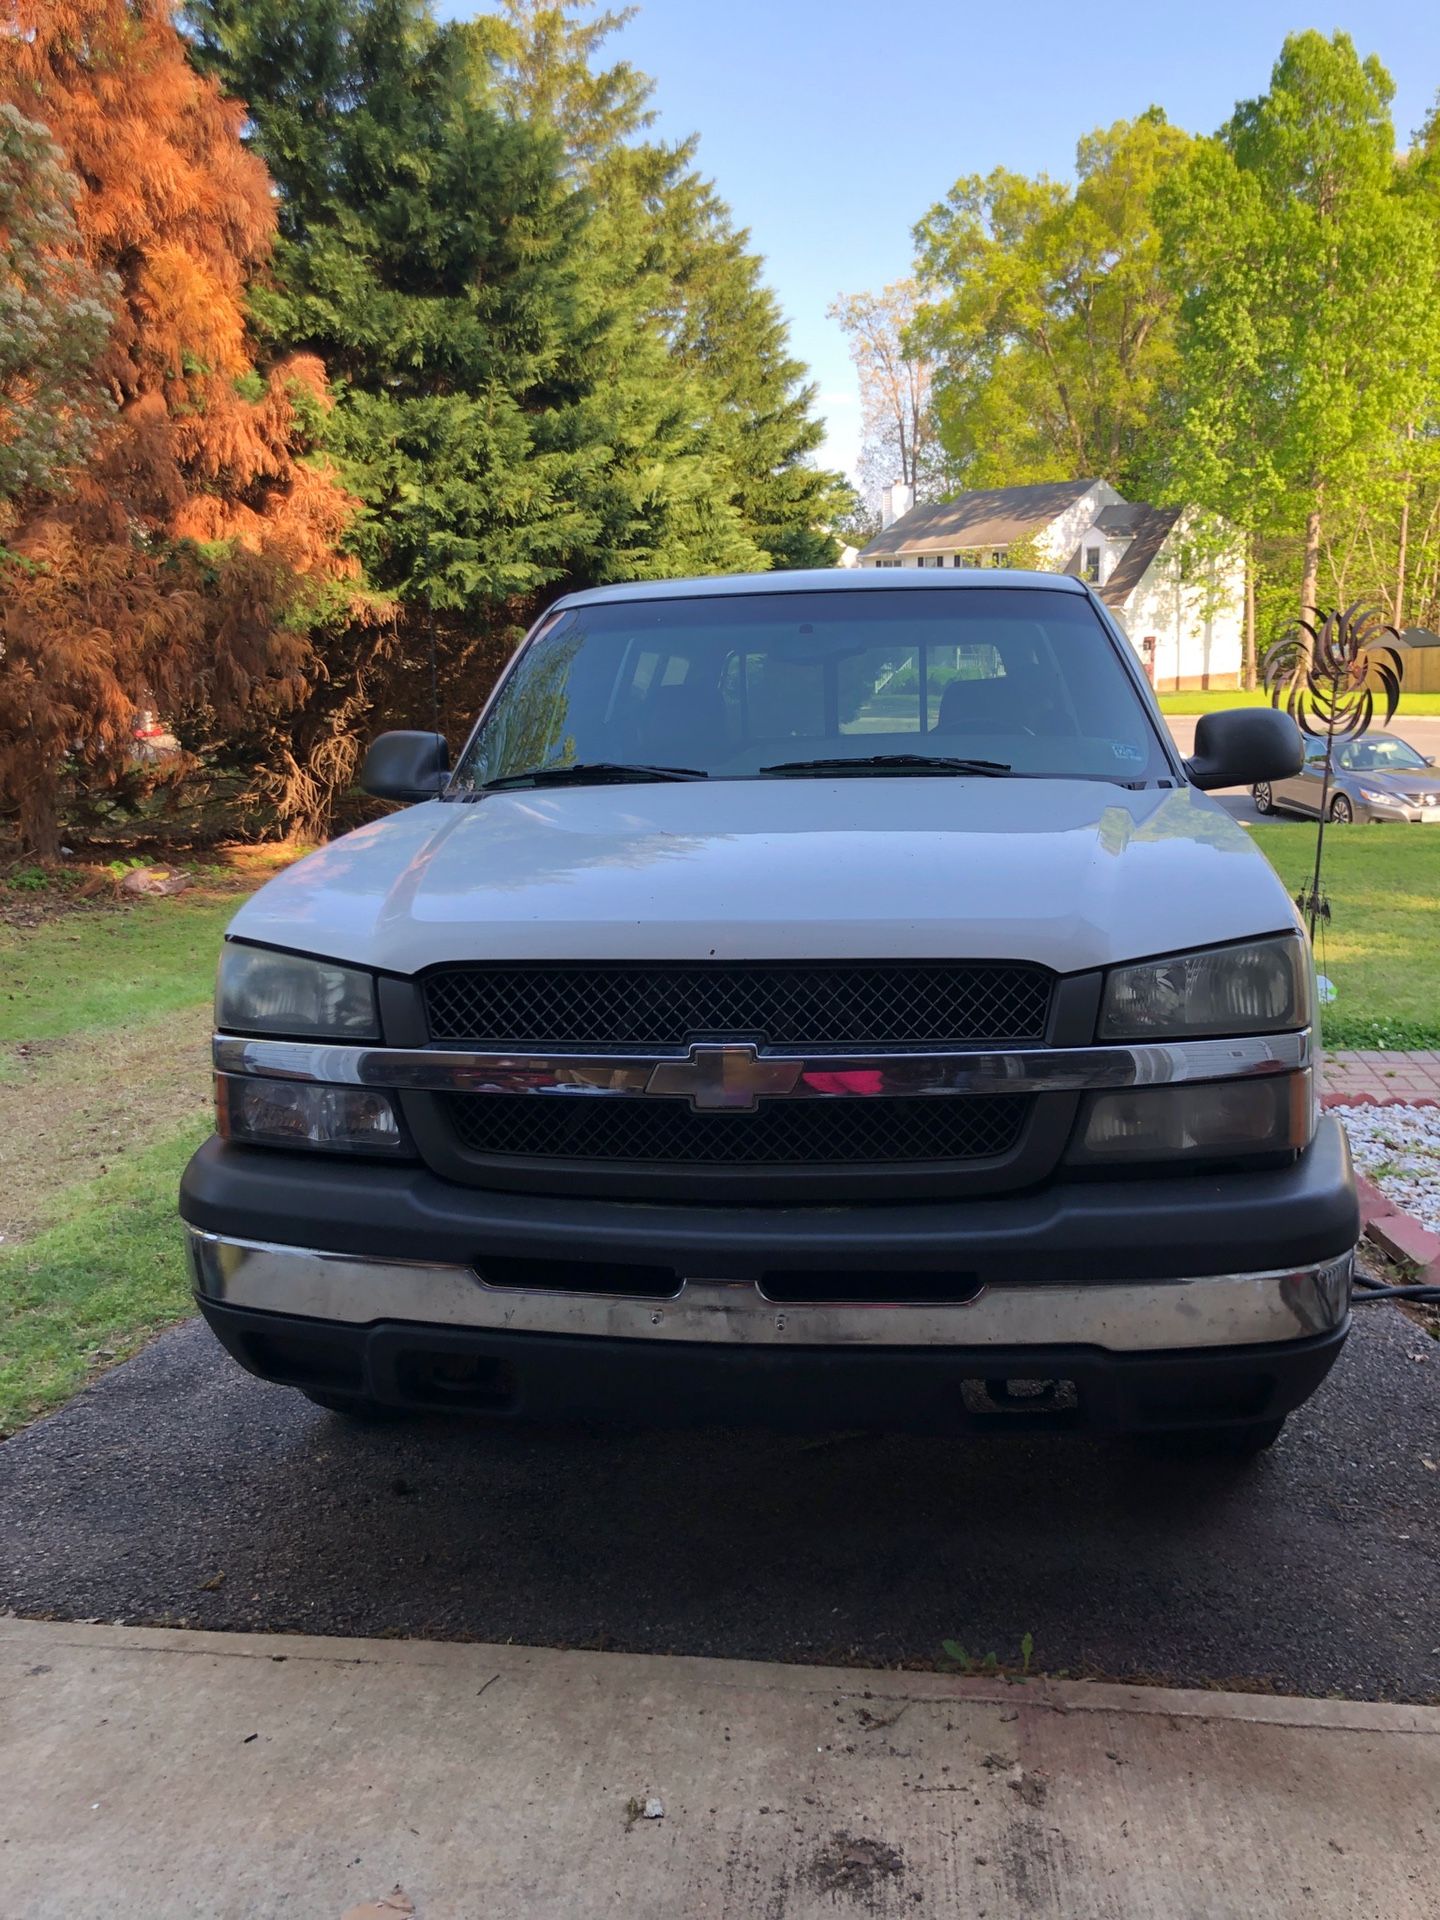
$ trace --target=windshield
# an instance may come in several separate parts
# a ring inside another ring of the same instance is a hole
[[[871,762],[855,772],[924,772],[931,761],[981,761],[1000,774],[1142,782],[1174,771],[1111,638],[1084,596],[1046,589],[968,588],[962,590],[830,591],[640,600],[582,607],[561,613],[523,649],[456,773],[456,785],[469,791],[545,768],[593,769],[597,777],[652,777],[667,766],[718,778],[821,776],[815,761]]]
[[[1416,750],[1398,737],[1384,734],[1363,737],[1347,745],[1339,755],[1340,763],[1347,771],[1406,771],[1427,767],[1427,762]]]

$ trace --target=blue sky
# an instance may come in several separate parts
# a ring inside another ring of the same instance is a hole
[[[859,400],[843,337],[824,312],[837,293],[882,285],[909,272],[911,226],[959,175],[998,166],[1068,177],[1078,135],[1159,103],[1173,121],[1197,132],[1214,131],[1238,99],[1261,93],[1286,32],[1312,27],[1350,32],[1362,54],[1377,52],[1396,82],[1395,121],[1402,145],[1424,119],[1440,88],[1440,7],[1431,0],[1354,0],[1313,15],[1269,0],[1213,0],[1207,5],[1117,0],[1089,9],[1042,0],[982,7],[955,0],[907,0],[899,6],[843,0],[646,0],[637,18],[610,44],[655,79],[661,134],[700,133],[699,161],[750,233],[789,320],[794,348],[813,370],[830,433],[828,460],[848,468],[855,455]],[[449,0],[449,15],[471,11]]]

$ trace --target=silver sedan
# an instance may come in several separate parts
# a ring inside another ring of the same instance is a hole
[[[1394,734],[1375,731],[1337,745],[1327,808],[1329,818],[1337,823],[1389,821],[1440,825],[1440,773],[1433,762]],[[1322,802],[1326,742],[1307,739],[1302,771],[1286,780],[1257,784],[1251,791],[1259,813],[1286,811],[1318,816]]]

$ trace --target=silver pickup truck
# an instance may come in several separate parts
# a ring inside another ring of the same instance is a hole
[[[516,652],[452,771],[443,735],[385,734],[371,746],[362,781],[372,794],[413,804],[330,844],[265,885],[233,919],[221,959],[214,1047],[217,1130],[186,1170],[180,1201],[200,1309],[241,1364],[341,1412],[450,1408],[488,1415],[960,1429],[1055,1427],[1157,1433],[1232,1452],[1264,1447],[1328,1372],[1346,1338],[1358,1208],[1342,1130],[1317,1110],[1312,960],[1283,884],[1207,788],[1287,778],[1302,759],[1293,722],[1264,708],[1207,715],[1188,763],[1178,758],[1129,644],[1086,585],[1063,575],[882,570],[681,581],[578,592],[556,603]]]

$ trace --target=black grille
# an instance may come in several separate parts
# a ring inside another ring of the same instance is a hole
[[[1016,1146],[1032,1103],[1029,1096],[869,1098],[821,1098],[765,1102],[752,1114],[697,1114],[681,1100],[553,1094],[513,1095],[447,1095],[446,1103],[460,1141],[469,1150],[486,1155],[594,1161],[746,1166],[810,1166],[975,1160],[1006,1154]]]
[[[432,1040],[606,1047],[679,1046],[706,1036],[756,1040],[772,1047],[868,1046],[1041,1040],[1045,1033],[1053,977],[1043,969],[1019,964],[967,962],[905,963],[819,966],[804,964],[471,967],[437,970],[423,984]]]

